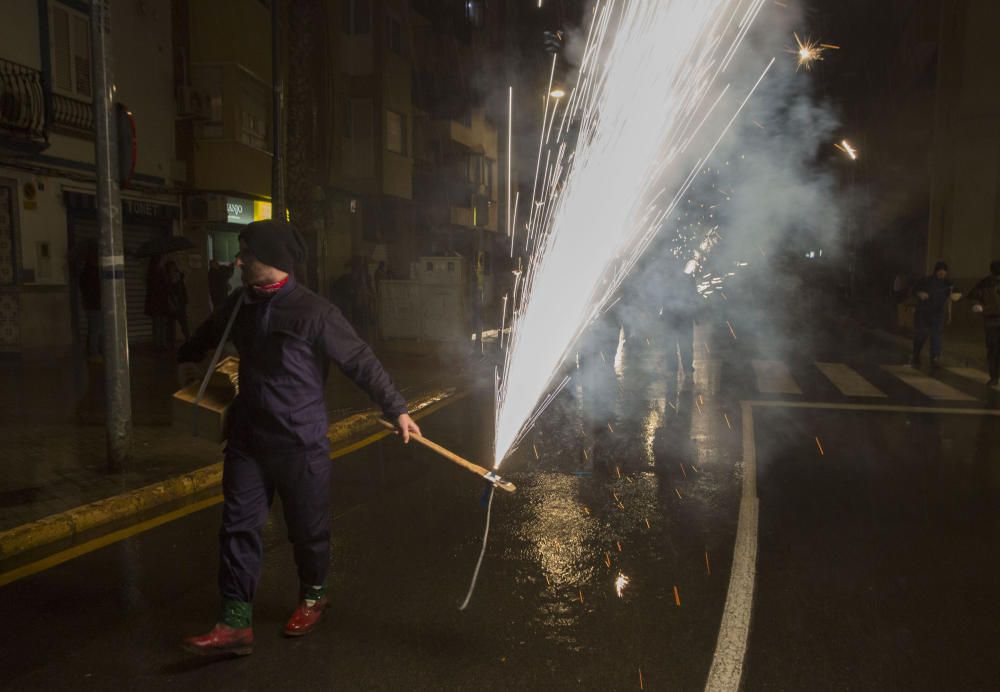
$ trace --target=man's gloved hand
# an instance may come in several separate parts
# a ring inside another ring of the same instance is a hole
[[[983,306],[980,304],[974,304],[972,307],[972,312],[978,314],[984,313],[983,312]]]
[[[916,296],[921,300],[925,300],[929,299],[929,295],[927,292],[921,291],[917,291]]]
[[[185,362],[179,364],[177,368],[178,380],[181,387],[185,387],[194,382],[200,381],[204,374],[198,364],[193,362]]]

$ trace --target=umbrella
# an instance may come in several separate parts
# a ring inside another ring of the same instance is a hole
[[[196,245],[189,239],[182,236],[164,236],[149,240],[140,245],[134,253],[134,257],[148,257],[192,249]]]

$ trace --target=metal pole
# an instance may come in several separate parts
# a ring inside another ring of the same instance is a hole
[[[100,233],[99,245],[105,370],[107,450],[109,472],[123,471],[130,455],[132,438],[132,417],[130,393],[130,375],[126,315],[124,251],[120,192],[117,174],[117,143],[113,104],[114,88],[110,16],[110,0],[94,0],[92,7],[91,30],[92,60],[94,76],[94,115],[96,130],[95,144],[97,209]]]
[[[280,15],[282,3],[278,0],[272,0],[271,5],[272,50],[273,124],[272,134],[273,146],[272,171],[272,219],[285,220],[286,201],[285,196],[284,141],[283,96],[283,66],[281,52],[281,30]]]

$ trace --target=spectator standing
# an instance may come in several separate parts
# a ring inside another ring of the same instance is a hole
[[[145,313],[152,319],[153,335],[153,345],[155,350],[165,350],[169,347],[170,309],[169,301],[170,285],[162,255],[153,255],[150,259],[148,267],[145,306]]]
[[[973,312],[981,315],[983,319],[989,374],[989,386],[996,386],[1000,380],[1000,260],[994,260],[990,265],[990,275],[981,280],[971,291],[969,297],[972,301],[972,308]]]
[[[168,334],[169,345],[174,346],[176,325],[179,325],[185,341],[187,341],[190,337],[187,313],[188,296],[183,275],[175,261],[170,261],[165,264],[169,283],[168,300],[170,324]]]
[[[914,287],[914,295],[917,301],[914,319],[914,336],[911,363],[912,367],[919,367],[921,362],[921,353],[925,342],[930,338],[930,354],[932,367],[938,366],[943,346],[943,330],[950,317],[950,307],[952,302],[961,298],[961,294],[955,291],[953,283],[948,277],[948,265],[943,261],[938,261],[935,265],[932,274],[918,281]]]
[[[208,279],[210,298],[213,310],[224,304],[230,292],[230,283],[236,267],[232,264],[223,264],[213,257],[209,263]]]

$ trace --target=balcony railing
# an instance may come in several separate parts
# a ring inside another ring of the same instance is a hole
[[[69,129],[84,133],[92,133],[95,127],[93,109],[93,104],[59,94],[52,93],[52,102],[51,125]]]
[[[33,142],[43,143],[47,140],[46,133],[44,88],[41,72],[0,58],[0,130],[5,130],[16,139],[22,140],[26,143]]]

